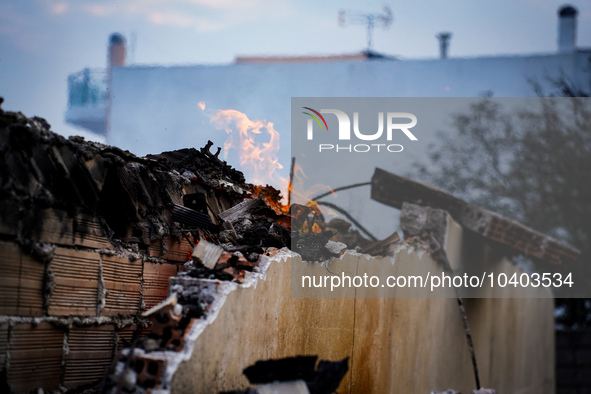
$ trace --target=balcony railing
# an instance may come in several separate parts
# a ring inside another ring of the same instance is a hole
[[[107,78],[107,72],[103,69],[89,69],[87,68],[79,72],[72,74],[68,77],[68,106],[65,115],[66,122],[73,125],[87,130],[100,135],[105,135],[106,129],[106,112],[108,91]]]
[[[68,77],[68,107],[104,107],[107,99],[107,72],[103,69],[89,69],[87,68],[79,72],[72,74]]]

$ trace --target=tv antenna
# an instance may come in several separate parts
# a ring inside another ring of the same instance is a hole
[[[373,14],[369,13],[364,13],[356,11],[350,11],[340,10],[338,14],[338,26],[343,27],[354,25],[365,25],[367,29],[367,53],[371,52],[373,37],[373,30],[375,27],[388,28],[391,24],[393,20],[393,15],[390,7],[386,5],[383,8],[382,13],[377,13]]]

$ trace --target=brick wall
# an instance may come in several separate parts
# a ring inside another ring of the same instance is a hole
[[[143,253],[130,253],[125,257],[125,251],[113,248],[90,249],[76,242],[66,225],[66,232],[51,231],[55,244],[45,244],[45,248],[53,252],[42,258],[29,253],[14,240],[0,240],[0,285],[3,293],[0,302],[0,364],[10,389],[16,392],[27,392],[37,388],[56,389],[62,386],[70,389],[99,381],[111,363],[116,352],[125,341],[129,342],[147,324],[139,314],[166,298],[168,290],[168,278],[175,274],[184,261],[151,257]],[[73,246],[61,241],[74,239]],[[41,239],[48,240],[43,233]]]
[[[148,321],[141,317],[141,313],[167,297],[169,280],[188,259],[192,234],[173,220],[174,206],[183,203],[183,195],[190,194],[209,201],[206,205],[211,218],[240,201],[245,192],[239,185],[244,185],[243,175],[221,162],[208,151],[185,150],[142,159],[118,148],[85,141],[80,137],[64,138],[51,132],[46,121],[40,118],[28,118],[21,114],[0,110],[0,391],[28,392],[37,388],[56,389],[62,386],[69,389],[99,381],[118,348],[147,331]],[[229,192],[219,185],[232,185]]]
[[[3,378],[13,392],[27,392],[36,388],[57,389],[61,386],[69,389],[98,382],[104,375],[118,349],[137,335],[148,322],[140,317],[141,313],[166,298],[168,290],[168,278],[176,274],[179,266],[183,264],[191,247],[172,238],[166,238],[171,247],[164,256],[161,248],[135,253],[111,245],[99,226],[78,227],[79,233],[75,234],[66,213],[52,210],[46,214],[42,232],[36,238],[44,244],[37,244],[33,250],[22,246],[23,240],[3,233],[0,243],[0,289],[0,368],[4,370]],[[85,231],[91,231],[94,236],[88,237]]]

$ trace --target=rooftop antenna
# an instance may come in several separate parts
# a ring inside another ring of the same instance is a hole
[[[135,53],[137,40],[137,36],[136,32],[132,32],[130,35],[130,63],[134,63],[135,61]]]
[[[369,13],[364,13],[356,11],[350,11],[340,10],[338,14],[338,26],[343,27],[354,25],[365,25],[367,29],[367,53],[371,52],[373,36],[373,29],[376,27],[380,27],[385,29],[389,27],[393,20],[393,15],[390,7],[386,5],[383,8],[382,13],[377,13],[373,14]]]

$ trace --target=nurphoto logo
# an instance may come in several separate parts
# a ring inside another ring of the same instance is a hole
[[[378,112],[378,131],[371,133],[366,133],[361,131],[359,125],[359,112],[353,112],[353,130],[354,138],[363,141],[374,141],[383,140],[384,128],[384,119],[386,119],[386,141],[390,142],[397,131],[401,132],[412,141],[418,141],[415,135],[409,130],[417,125],[417,117],[411,113],[403,112],[388,112],[384,118],[384,112]],[[311,118],[307,122],[307,140],[314,140],[314,120],[318,125],[320,129],[328,131],[328,125],[322,114],[332,114],[336,116],[338,123],[338,141],[351,141],[352,138],[350,117],[343,111],[335,109],[320,109],[320,112],[309,107],[301,107],[311,112],[302,112]],[[358,144],[331,144],[323,143],[319,145],[319,153],[328,151],[339,152],[354,152],[363,153],[373,151],[379,152],[384,151],[395,153],[403,151],[403,146],[399,144],[373,143],[371,144],[364,143]],[[400,120],[408,120],[401,123]]]

